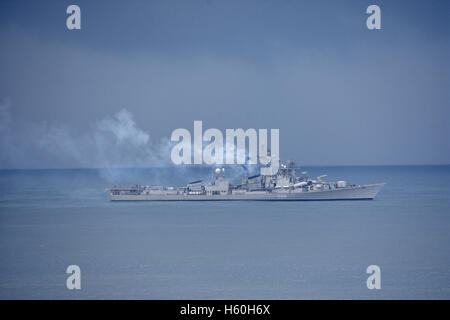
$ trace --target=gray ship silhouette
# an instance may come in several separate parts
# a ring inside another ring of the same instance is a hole
[[[296,172],[297,168],[292,160],[281,164],[276,175],[265,175],[243,176],[242,183],[233,185],[225,176],[225,168],[215,168],[213,181],[205,182],[201,180],[192,182],[183,187],[132,185],[134,186],[114,186],[109,188],[110,201],[193,201],[246,200],[289,201],[347,200],[372,200],[386,183],[380,183],[361,185],[350,184],[345,181],[328,182],[324,180],[326,174],[313,179],[308,177],[307,172],[303,172],[298,177]]]

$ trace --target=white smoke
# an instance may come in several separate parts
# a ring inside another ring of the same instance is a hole
[[[0,169],[73,168],[102,168],[101,175],[109,181],[114,182],[127,178],[123,175],[130,175],[130,171],[114,170],[118,168],[134,168],[167,167],[173,166],[170,155],[173,144],[168,138],[164,138],[159,141],[152,141],[150,134],[139,128],[130,112],[124,109],[109,117],[91,124],[91,129],[81,134],[76,132],[67,124],[50,124],[43,122],[19,123],[12,117],[10,100],[0,101]],[[225,166],[228,177],[238,183],[243,175],[252,175],[259,172],[259,167],[255,165],[239,165]],[[197,166],[177,166],[177,173],[190,179],[198,178]],[[213,165],[208,167],[212,168],[217,167]],[[165,177],[160,177],[162,182]]]
[[[119,112],[111,119],[104,119],[98,123],[98,129],[105,132],[109,132],[113,134],[115,138],[118,145],[123,144],[129,143],[136,147],[146,146],[149,141],[149,135],[145,132],[137,128],[134,120],[132,115],[126,110],[124,109]]]
[[[39,153],[45,164],[44,168],[64,167],[87,168],[149,167],[166,166],[171,165],[170,158],[170,150],[171,144],[168,139],[162,139],[157,142],[151,141],[149,133],[138,128],[131,113],[124,109],[112,116],[92,124],[90,131],[80,134],[75,133],[68,124],[28,123],[17,125],[11,115],[11,104],[9,100],[4,100],[0,105],[0,168],[37,168],[35,155]]]

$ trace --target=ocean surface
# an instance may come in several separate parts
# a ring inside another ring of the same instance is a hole
[[[354,183],[388,182],[374,201],[279,202],[110,202],[105,191],[109,185],[125,183],[182,185],[197,178],[208,178],[210,169],[175,170],[171,169],[61,170],[0,170],[0,299],[7,299],[312,299],[450,299],[450,166],[369,166],[365,167],[306,167],[312,177],[327,173],[329,180],[345,180]],[[81,269],[81,290],[67,290],[65,269],[70,265],[78,265]],[[368,265],[378,265],[381,269],[381,290],[369,290],[366,285]]]

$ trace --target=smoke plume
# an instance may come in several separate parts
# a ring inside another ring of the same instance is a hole
[[[91,130],[82,134],[76,134],[68,124],[29,123],[15,123],[11,115],[11,101],[3,100],[0,104],[0,167],[9,169],[36,168],[34,154],[42,158],[49,168],[54,168],[64,164],[76,168],[107,168],[130,167],[154,167],[170,165],[170,141],[166,138],[159,141],[151,141],[150,134],[137,127],[132,114],[125,109],[120,110],[115,115],[93,123]]]

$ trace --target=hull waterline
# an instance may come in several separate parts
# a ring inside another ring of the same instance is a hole
[[[128,194],[110,195],[111,201],[233,201],[231,200],[240,201],[321,201],[344,200],[370,200],[374,199],[385,183],[372,184],[327,190],[300,192],[295,190],[283,191],[256,191],[233,194],[227,194],[209,195],[201,194],[197,195],[193,194],[173,194],[169,193],[147,194],[135,194],[137,195]]]

